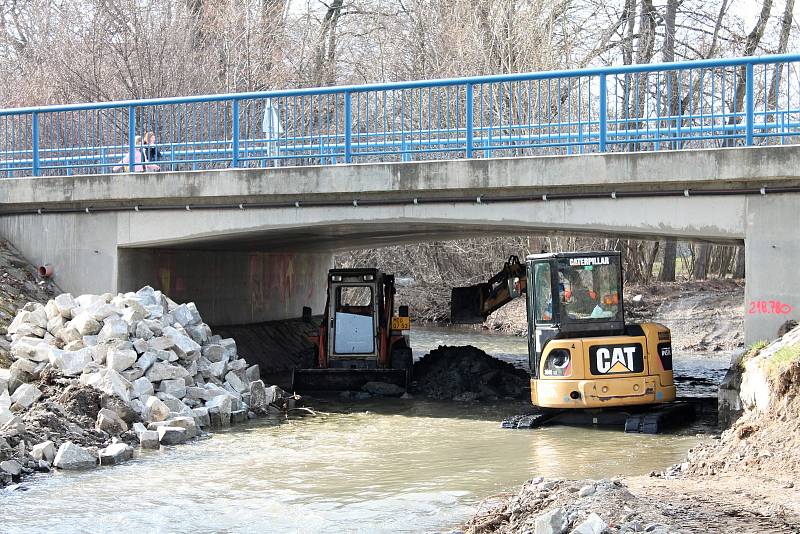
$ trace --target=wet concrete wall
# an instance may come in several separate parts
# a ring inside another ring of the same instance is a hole
[[[309,306],[317,313],[321,312],[325,302],[325,282],[328,269],[332,267],[332,255],[323,253],[260,252],[205,250],[122,248],[119,252],[119,267],[117,285],[119,291],[131,291],[148,284],[161,290],[178,302],[194,301],[206,321],[213,325],[237,325],[300,317],[304,306]]]
[[[53,281],[63,290],[77,294],[86,293],[100,294],[114,290],[116,285],[117,213],[78,213],[53,215],[20,215],[12,217],[0,217],[0,237],[7,239],[23,254],[26,260],[35,266],[50,264],[54,270]]]

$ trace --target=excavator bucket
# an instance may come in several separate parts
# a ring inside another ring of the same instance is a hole
[[[367,382],[381,382],[393,384],[406,389],[408,388],[408,372],[404,369],[333,369],[298,369],[293,372],[293,379],[292,390],[299,393],[345,391],[360,391]]]
[[[484,283],[465,287],[456,287],[452,288],[451,297],[451,308],[450,319],[452,324],[479,324],[484,322],[486,318],[481,312],[483,303],[489,288],[488,284]]]

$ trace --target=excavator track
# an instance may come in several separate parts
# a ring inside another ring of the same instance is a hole
[[[538,409],[535,413],[512,416],[502,421],[501,427],[507,429],[532,429],[554,424],[573,426],[598,426],[624,428],[625,433],[656,434],[668,429],[688,424],[695,420],[697,411],[697,402],[691,399],[666,404],[618,409],[579,410],[557,409]]]

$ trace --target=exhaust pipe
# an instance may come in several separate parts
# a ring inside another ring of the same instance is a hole
[[[43,265],[38,267],[38,273],[40,277],[47,278],[51,278],[54,273],[54,269],[52,265],[48,264]]]

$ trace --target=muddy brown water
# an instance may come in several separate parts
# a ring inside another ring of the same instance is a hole
[[[317,405],[328,414],[283,422],[263,420],[214,434],[210,439],[143,455],[122,466],[37,477],[24,483],[28,490],[0,493],[0,532],[187,532],[419,532],[450,529],[469,517],[482,498],[511,489],[534,476],[602,478],[619,474],[633,475],[661,469],[681,460],[687,449],[698,441],[694,428],[672,435],[645,436],[625,434],[619,431],[561,427],[514,431],[499,429],[499,419],[525,409],[525,403],[456,403],[393,399],[349,404],[330,402]],[[479,333],[416,329],[413,340],[418,348],[469,343],[506,358],[519,360],[519,339]],[[707,358],[694,366],[712,367]]]

